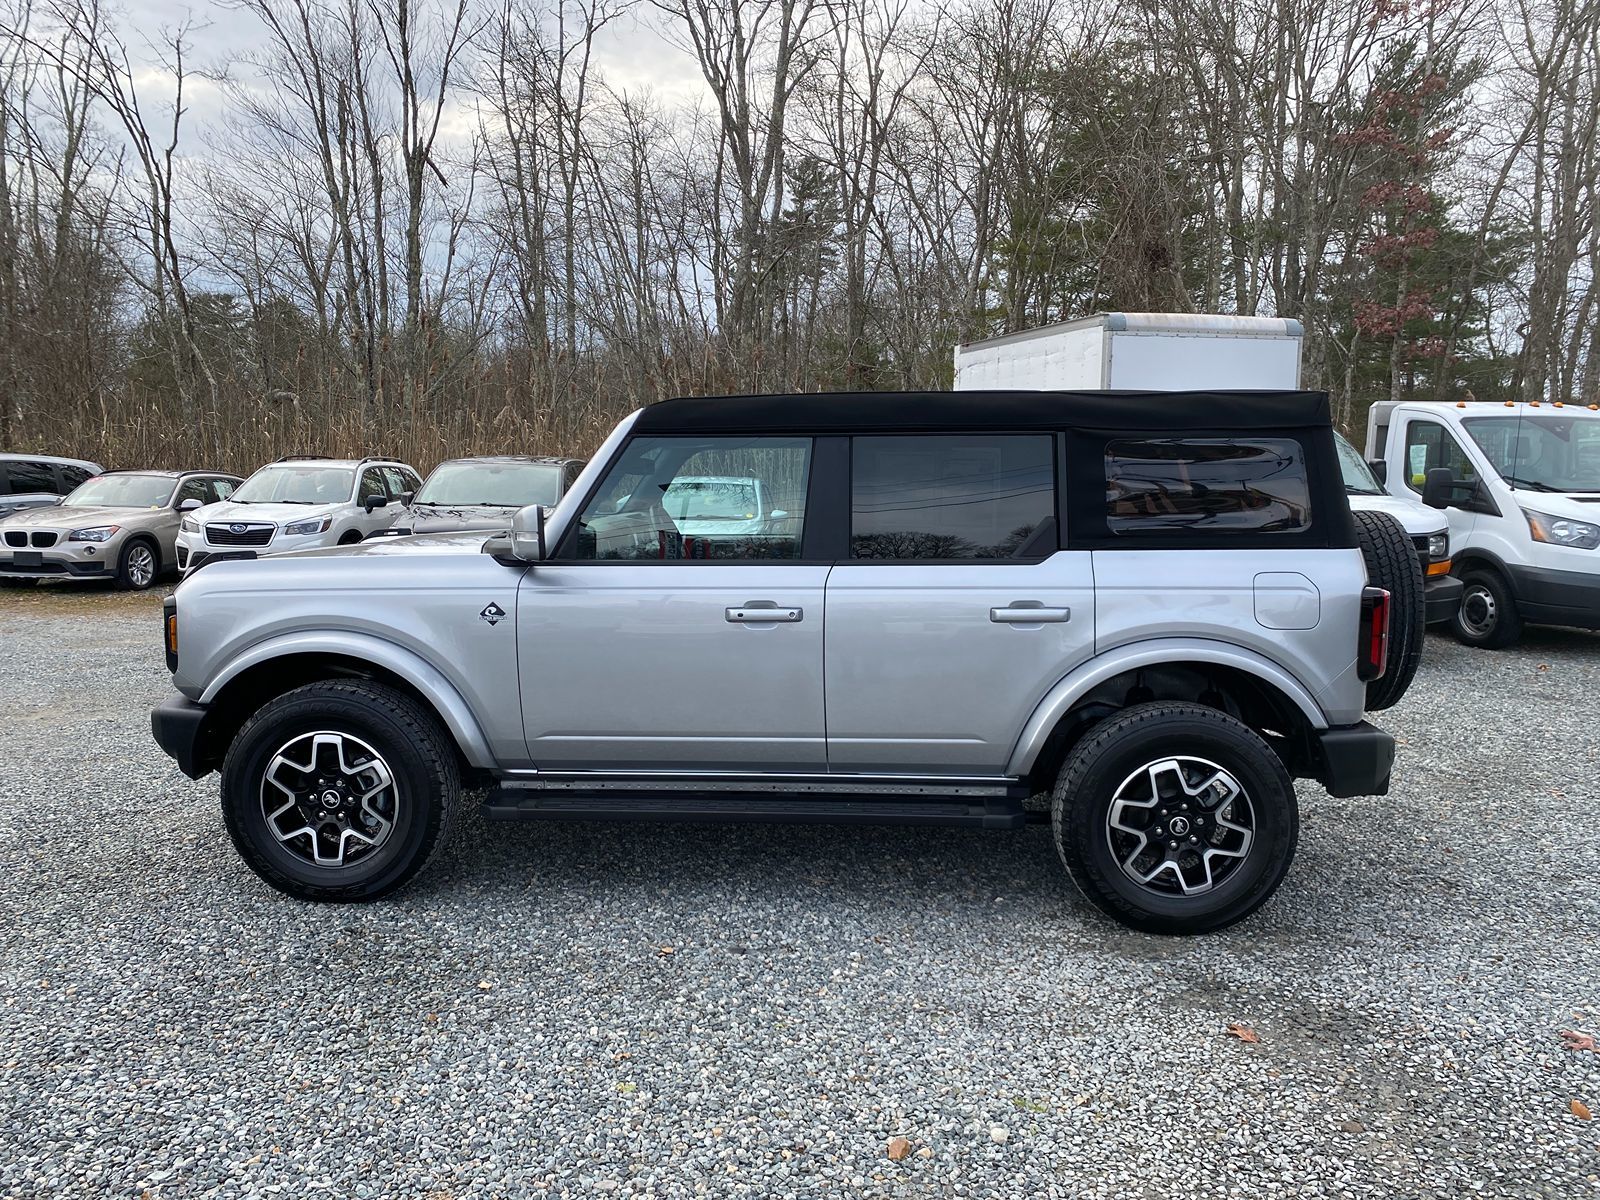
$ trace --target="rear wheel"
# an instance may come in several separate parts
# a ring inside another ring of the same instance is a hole
[[[1191,934],[1219,929],[1243,919],[1267,901],[1285,877],[1298,841],[1298,811],[1292,783],[1277,755],[1259,735],[1229,715],[1196,703],[1158,702],[1132,706],[1091,730],[1064,762],[1052,798],[1052,824],[1057,851],[1077,887],[1097,907],[1127,925],[1149,932]]]
[[[459,801],[459,772],[453,747],[433,716],[399,690],[358,680],[334,680],[311,684],[271,700],[245,724],[228,751],[222,775],[222,812],[231,837],[247,864],[271,886],[304,900],[371,901],[395,891],[421,871],[447,842]]]
[[[1390,632],[1388,662],[1384,675],[1367,684],[1365,708],[1370,711],[1384,710],[1398,703],[1410,686],[1422,657],[1426,625],[1424,581],[1420,561],[1412,540],[1398,521],[1384,513],[1354,511],[1353,515],[1370,584],[1390,592]]]
[[[1486,649],[1498,649],[1511,645],[1520,638],[1523,622],[1513,597],[1503,577],[1493,570],[1481,569],[1464,572],[1462,601],[1452,621],[1452,632],[1464,644]]]
[[[119,555],[116,572],[116,586],[122,590],[145,590],[153,584],[160,570],[160,561],[158,552],[152,544],[141,539],[130,539],[123,547]]]

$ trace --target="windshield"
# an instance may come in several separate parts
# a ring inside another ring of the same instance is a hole
[[[334,504],[350,500],[354,472],[348,468],[334,468],[304,464],[276,464],[259,469],[229,497],[232,502],[246,503]]]
[[[1363,495],[1380,495],[1383,490],[1362,456],[1340,433],[1334,433],[1339,458],[1342,481],[1347,493]]]
[[[1600,493],[1600,419],[1526,414],[1465,419],[1463,425],[1499,475],[1511,486],[1535,491]]]
[[[663,502],[667,512],[674,520],[751,520],[760,515],[755,481],[751,479],[704,477],[679,477],[666,489]]]
[[[176,482],[172,477],[130,474],[126,475],[104,475],[88,480],[70,493],[62,502],[65,507],[159,508],[166,506],[172,496]]]
[[[485,506],[518,507],[535,504],[553,505],[560,499],[562,468],[555,464],[459,462],[441,464],[427,477],[415,499],[416,503],[439,506]]]

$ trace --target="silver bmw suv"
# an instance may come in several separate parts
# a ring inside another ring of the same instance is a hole
[[[1421,609],[1405,609],[1385,573],[1419,569],[1403,530],[1354,523],[1340,480],[1326,397],[1320,393],[1152,394],[962,392],[678,399],[644,408],[619,424],[557,507],[520,509],[509,532],[424,535],[214,566],[186,580],[166,606],[163,638],[178,693],[153,712],[155,739],[194,778],[220,768],[223,815],[244,861],[271,886],[310,900],[372,900],[403,886],[445,845],[467,783],[487,785],[484,815],[496,820],[795,821],[953,825],[998,832],[1046,818],[1070,878],[1103,910],[1139,929],[1196,933],[1238,921],[1269,899],[1289,868],[1298,832],[1295,778],[1315,779],[1336,797],[1386,792],[1395,745],[1363,712],[1398,700],[1406,682],[1386,675],[1391,624],[1420,627]]]

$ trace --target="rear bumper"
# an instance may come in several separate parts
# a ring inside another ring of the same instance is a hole
[[[1535,624],[1561,625],[1587,629],[1600,629],[1600,573],[1576,572],[1521,566],[1508,566],[1508,572],[1519,610],[1524,619]]]
[[[210,713],[209,709],[181,695],[173,695],[151,711],[151,726],[154,739],[163,751],[174,760],[183,773],[194,780],[200,778],[218,767],[206,752],[207,742],[205,726]]]
[[[1388,794],[1396,744],[1392,736],[1365,721],[1354,725],[1331,728],[1313,732],[1314,776],[1334,797],[1346,797]]]
[[[1429,625],[1448,621],[1454,618],[1459,608],[1464,590],[1463,582],[1454,576],[1446,574],[1428,578],[1424,585],[1425,608],[1425,621]]]

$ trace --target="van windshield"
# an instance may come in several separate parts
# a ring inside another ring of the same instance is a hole
[[[1335,432],[1335,437],[1343,485],[1347,493],[1359,495],[1382,495],[1383,490],[1361,454],[1340,434]]]
[[[1600,420],[1549,414],[1468,418],[1461,423],[1501,477],[1512,487],[1545,492],[1578,493],[1600,493]]]

